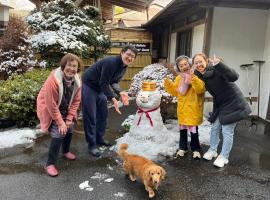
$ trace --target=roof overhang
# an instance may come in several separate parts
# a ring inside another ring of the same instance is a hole
[[[266,9],[264,10],[270,9],[270,1],[268,0],[198,0],[200,6],[203,7],[224,7],[241,8],[260,9]]]
[[[192,7],[193,6],[198,6],[202,8],[213,7],[223,7],[240,8],[259,9],[263,9],[267,10],[270,9],[270,0],[173,0],[162,10],[150,20],[145,24],[141,26],[144,27],[149,27],[155,25],[153,24],[158,24],[163,21],[167,21],[169,20],[179,13],[187,11],[187,9]]]
[[[11,9],[15,9],[13,7],[0,3],[0,7],[8,8]]]
[[[107,0],[107,2],[111,3],[111,4],[119,6],[133,10],[137,11],[141,11],[146,9],[150,4],[153,0]]]
[[[106,0],[106,2],[113,4],[111,5],[115,5],[119,6],[133,10],[140,11],[144,10],[150,5],[153,0]],[[44,0],[29,0],[33,3],[40,6],[41,2],[44,2]],[[79,5],[85,1],[89,1],[87,0],[76,0],[75,2]],[[101,1],[103,0],[99,0]]]

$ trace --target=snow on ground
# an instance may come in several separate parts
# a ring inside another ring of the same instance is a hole
[[[35,140],[38,136],[38,135],[42,134],[40,130],[41,129],[36,129],[25,128],[21,129],[13,129],[2,131],[0,131],[0,148],[9,148],[17,145],[24,144],[30,144],[34,142],[34,138]]]
[[[141,121],[142,125],[138,127],[137,123],[138,113],[135,114],[128,117],[121,125],[126,128],[130,128],[129,132],[125,133],[122,137],[116,140],[117,141],[116,145],[111,148],[118,152],[121,143],[128,143],[129,147],[127,151],[132,154],[136,154],[147,158],[153,160],[161,160],[165,157],[172,157],[176,151],[179,147],[179,139],[178,120],[167,120],[163,126],[162,119],[154,120],[155,116],[150,113],[151,117],[153,119],[154,127],[148,126],[146,125],[149,124],[148,119],[144,116],[142,116]],[[210,145],[210,133],[211,127],[210,123],[205,120],[199,127],[199,138],[201,144]],[[190,142],[190,134],[188,139]]]
[[[89,186],[89,182],[98,181],[100,185],[101,184],[106,183],[106,184],[111,183],[114,181],[114,178],[108,176],[110,175],[106,174],[102,174],[99,172],[95,172],[95,174],[89,178],[92,180],[87,180],[79,184],[79,187],[81,190],[92,191],[95,189],[90,185]],[[120,194],[117,193],[117,195],[122,195],[122,193]],[[110,170],[110,166],[106,166],[109,168]]]
[[[208,122],[205,118],[203,122],[199,127],[199,139],[201,144],[210,145],[210,134],[211,126],[210,122]],[[164,124],[168,130],[176,133],[179,134],[178,127],[178,121],[176,120],[167,120],[165,124]],[[190,139],[190,134],[189,136],[189,141]]]
[[[0,148],[9,148],[17,145],[24,144],[30,144],[34,142],[34,138],[35,140],[41,133],[40,129],[35,129],[25,128],[23,129],[13,129],[2,131],[0,131]],[[209,135],[211,127],[210,123],[206,121],[205,120],[201,126],[199,126],[200,140],[200,142],[203,144],[209,145],[210,137]],[[178,134],[177,125],[177,120],[167,120],[165,124],[165,126],[168,130]],[[122,125],[125,124],[125,126],[129,126],[132,122],[134,118],[134,115],[130,115]],[[109,170],[113,170],[111,166]]]

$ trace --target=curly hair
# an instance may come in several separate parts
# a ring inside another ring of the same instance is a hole
[[[64,55],[66,56],[63,56],[60,62],[60,63],[61,70],[64,70],[66,65],[68,62],[76,60],[78,63],[78,73],[83,66],[83,63],[81,59],[76,55],[71,53],[67,53],[67,54]]]

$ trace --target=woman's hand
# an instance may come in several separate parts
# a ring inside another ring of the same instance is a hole
[[[166,86],[170,86],[172,81],[171,82],[171,78],[170,80],[167,76],[164,80],[164,85]]]
[[[113,104],[116,111],[118,113],[121,115],[121,113],[119,109],[119,103],[116,98],[112,98]]]
[[[59,133],[62,135],[66,135],[67,131],[67,127],[66,123],[61,124],[58,128],[59,128]]]
[[[121,99],[124,105],[129,105],[129,97],[127,92],[120,92]]]
[[[73,122],[69,120],[66,120],[66,125],[68,130],[70,127],[71,127]]]
[[[217,55],[214,54],[213,58],[209,58],[209,62],[213,64],[213,65],[217,65],[221,60],[221,58],[215,56]]]
[[[195,69],[191,69],[190,72],[190,80],[193,81],[195,79],[194,70]]]

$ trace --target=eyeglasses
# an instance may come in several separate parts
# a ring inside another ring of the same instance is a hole
[[[126,53],[126,56],[131,57],[129,58],[135,59],[136,56],[134,54],[128,53],[126,51],[125,55]]]

